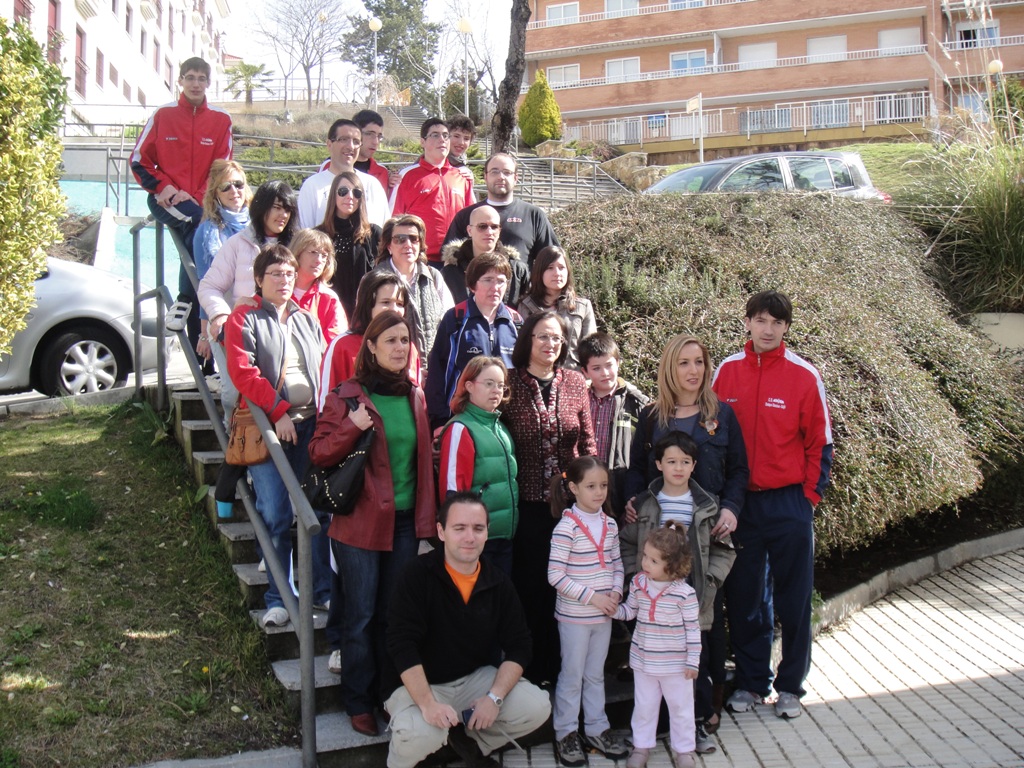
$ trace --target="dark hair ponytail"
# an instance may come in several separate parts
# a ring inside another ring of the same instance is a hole
[[[556,519],[560,518],[563,512],[570,504],[575,503],[576,498],[569,488],[570,483],[579,484],[587,472],[595,468],[603,469],[610,482],[610,476],[606,464],[596,456],[581,456],[572,460],[563,472],[552,477],[550,484],[550,499],[552,516]],[[602,511],[611,516],[610,491],[602,506]]]

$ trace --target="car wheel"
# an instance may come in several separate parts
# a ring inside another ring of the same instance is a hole
[[[41,359],[39,378],[44,394],[63,396],[106,390],[125,385],[131,364],[124,354],[122,341],[112,331],[101,329],[88,329],[80,332],[67,332],[60,335],[48,345]]]

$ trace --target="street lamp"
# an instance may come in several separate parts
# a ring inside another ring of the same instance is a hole
[[[378,17],[374,16],[368,22],[368,26],[373,34],[373,94],[372,105],[375,112],[378,108],[378,33],[382,28],[382,22]]]
[[[456,30],[464,36],[464,109],[463,113],[467,116],[469,115],[469,81],[468,58],[468,43],[473,31],[471,22],[468,17],[464,16],[459,19]]]

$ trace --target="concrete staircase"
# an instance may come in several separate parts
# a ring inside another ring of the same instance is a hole
[[[290,623],[284,626],[263,628],[259,623],[264,611],[263,596],[268,586],[267,574],[259,570],[255,532],[240,501],[235,503],[233,517],[229,519],[218,518],[213,489],[224,457],[198,392],[187,385],[172,385],[170,400],[176,438],[181,446],[197,483],[210,485],[205,508],[211,527],[217,534],[228,555],[237,578],[243,603],[249,611],[255,630],[261,633],[275,676],[286,693],[289,706],[298,720],[300,704],[300,685],[298,636]],[[370,738],[355,732],[341,707],[338,689],[341,677],[328,671],[329,648],[325,637],[326,613],[318,612],[314,615],[315,639],[315,670],[318,762],[321,768],[371,766],[382,766],[386,759],[388,735]]]
[[[595,166],[581,165],[579,176],[554,172],[552,163],[558,159],[521,156],[516,159],[519,167],[519,181],[515,193],[516,197],[545,209],[550,212],[580,202],[622,194],[634,194]],[[596,171],[589,176],[592,167]]]

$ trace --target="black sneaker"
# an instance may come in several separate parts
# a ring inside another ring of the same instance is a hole
[[[584,765],[586,762],[578,732],[572,732],[560,740],[555,743],[555,751],[556,757],[560,764],[569,768],[577,768]]]
[[[613,735],[612,731],[609,729],[597,736],[583,735],[584,746],[589,750],[603,754],[606,758],[613,759],[619,759],[627,757],[629,750],[623,741],[619,738]]]
[[[449,729],[448,738],[448,744],[464,763],[467,768],[498,768],[500,764],[495,759],[483,755],[476,740],[469,736],[460,724]]]
[[[707,754],[714,753],[717,748],[715,741],[707,732],[703,721],[697,721],[695,731],[695,751],[699,754]]]

